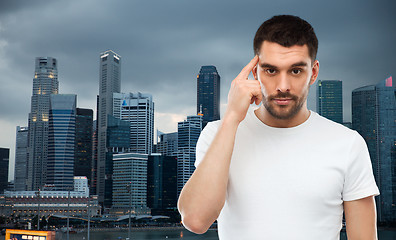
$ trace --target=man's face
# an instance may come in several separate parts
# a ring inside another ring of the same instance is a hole
[[[267,111],[276,119],[292,119],[304,106],[306,109],[306,101],[310,86],[315,82],[319,69],[319,64],[316,59],[313,64],[308,52],[307,45],[300,46],[296,45],[291,47],[284,47],[276,43],[264,41],[260,49],[258,65],[253,70],[253,76],[260,82],[263,96],[262,102]]]

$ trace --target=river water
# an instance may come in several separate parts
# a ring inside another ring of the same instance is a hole
[[[131,240],[144,240],[148,239],[153,240],[179,239],[188,240],[196,240],[200,239],[211,240],[218,240],[217,230],[211,229],[207,232],[205,234],[199,235],[192,233],[187,230],[178,230],[133,230],[131,236]],[[128,235],[127,231],[110,231],[95,232],[91,232],[90,240],[112,240],[125,239]],[[396,231],[382,230],[378,230],[378,240],[396,240]],[[70,234],[69,237],[70,240],[87,240],[87,232],[84,233]],[[57,234],[57,240],[66,240],[66,234]],[[341,236],[340,240],[346,240],[346,233],[341,231]]]
[[[199,235],[189,232],[188,230],[182,229],[177,230],[173,229],[147,230],[149,229],[134,229],[131,233],[131,240],[170,240],[174,239],[193,240],[203,239],[208,240],[218,240],[217,230],[211,229],[207,232],[205,234]],[[124,230],[108,229],[110,230],[95,231],[91,232],[90,236],[90,240],[124,240],[128,237],[128,232]],[[384,230],[378,230],[378,240],[396,240],[396,231]],[[68,235],[70,240],[87,240],[87,232],[81,232]],[[66,233],[57,232],[56,240],[66,240],[67,238]],[[345,232],[341,232],[341,236],[340,240],[347,240]],[[0,240],[4,240],[4,236],[0,236]]]

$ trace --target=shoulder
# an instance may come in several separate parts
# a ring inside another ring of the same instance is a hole
[[[211,141],[214,137],[218,130],[221,124],[221,120],[216,120],[218,121],[214,121],[207,123],[207,124],[203,130],[202,130],[198,141]]]
[[[335,146],[343,146],[348,152],[360,151],[367,148],[366,142],[362,136],[355,130],[349,128],[341,124],[337,123],[319,115],[313,111],[314,116],[314,120],[312,124],[313,125],[312,132],[314,134],[317,136],[317,139],[321,139],[329,147],[330,145]]]
[[[344,138],[350,139],[353,138],[361,136],[355,131],[341,124],[328,119],[319,115],[318,113],[311,111],[313,115],[314,120],[312,124],[315,131],[318,131],[318,133],[324,136],[329,136],[329,137],[333,136],[339,138],[339,139]]]
[[[196,145],[196,156],[195,167],[197,167],[202,160],[214,138],[221,124],[221,120],[216,120],[218,121],[209,122],[201,132]]]

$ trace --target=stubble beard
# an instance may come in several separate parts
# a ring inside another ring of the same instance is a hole
[[[303,106],[307,98],[308,93],[308,89],[305,94],[303,96],[299,97],[295,95],[293,95],[287,92],[286,93],[280,92],[278,94],[269,96],[266,98],[264,97],[262,101],[265,108],[271,116],[277,119],[282,120],[287,120],[292,118],[298,113],[299,113]],[[276,105],[273,102],[275,98],[290,98],[292,102],[291,105]],[[274,108],[278,108],[281,110],[279,111],[278,111]]]

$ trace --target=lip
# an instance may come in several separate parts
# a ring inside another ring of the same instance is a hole
[[[282,105],[287,105],[293,100],[289,98],[278,98],[280,99],[275,99],[273,100],[277,103],[275,104]]]

